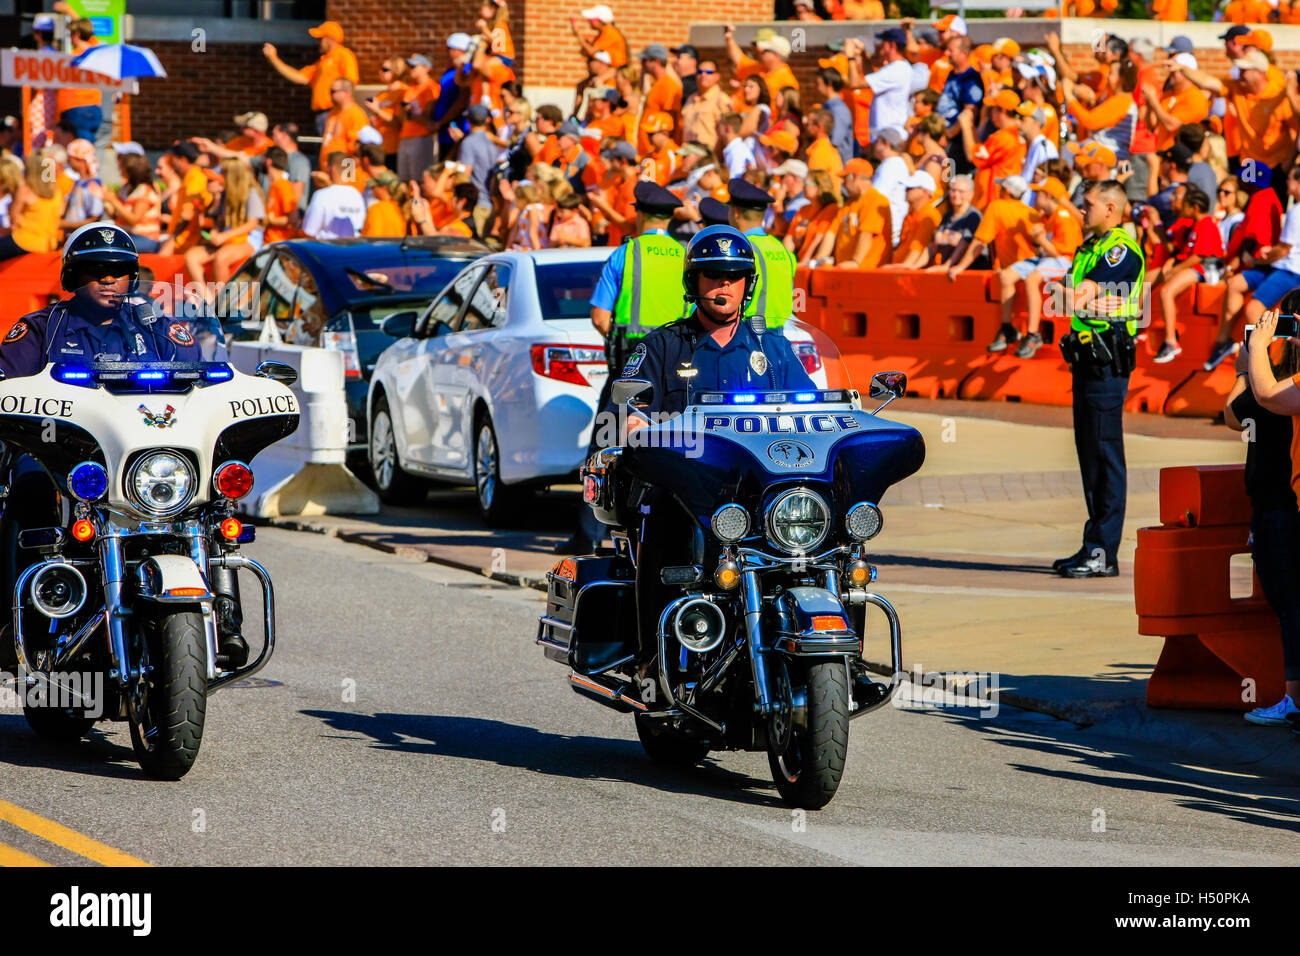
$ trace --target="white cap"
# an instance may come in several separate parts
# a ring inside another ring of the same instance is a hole
[[[789,40],[782,36],[777,35],[763,40],[758,41],[755,45],[757,49],[767,51],[775,52],[783,58],[788,58],[791,54],[791,44]]]
[[[145,151],[139,143],[132,141],[126,142],[115,142],[111,143],[112,149],[117,156],[134,155],[145,156]]]
[[[612,59],[609,53],[604,50],[600,50],[593,55],[592,59],[599,61],[607,65],[612,65]]]
[[[937,189],[936,184],[932,176],[928,173],[919,169],[903,180],[904,189],[920,188],[933,194]]]
[[[33,30],[43,32],[53,32],[55,29],[55,18],[49,14],[38,14],[33,21]]]
[[[715,163],[710,163],[693,168],[687,178],[687,189],[695,188],[698,184],[700,179],[709,171],[715,169]]]
[[[596,5],[591,8],[581,11],[581,15],[584,19],[591,20],[598,20],[605,23],[612,23],[614,20],[614,15],[610,7],[603,5]]]
[[[1197,60],[1193,54],[1189,53],[1177,53],[1170,60],[1192,70],[1199,69]]]
[[[382,134],[372,126],[367,125],[358,131],[357,138],[358,142],[362,144],[382,144],[383,140]]]
[[[804,162],[797,159],[788,159],[772,171],[772,175],[777,176],[792,175],[801,180],[806,180],[809,174],[808,165]]]
[[[471,39],[466,33],[454,33],[447,38],[446,44],[448,49],[461,51],[463,52],[468,50],[471,44]]]

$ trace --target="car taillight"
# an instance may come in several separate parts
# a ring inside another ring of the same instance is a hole
[[[571,384],[586,386],[591,385],[583,375],[580,366],[585,365],[603,365],[605,361],[605,351],[603,347],[587,346],[580,347],[560,344],[533,344],[530,350],[533,370],[538,375]]]
[[[345,379],[360,379],[362,375],[353,333],[349,331],[323,331],[321,335],[321,348],[343,351],[344,358],[344,367]]]
[[[822,362],[814,343],[804,343],[791,343],[795,353],[808,375],[814,373],[822,368]]]

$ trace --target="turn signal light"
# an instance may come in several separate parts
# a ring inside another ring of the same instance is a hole
[[[204,596],[208,593],[206,589],[201,587],[179,587],[170,589],[166,592],[169,597],[196,596]]]
[[[812,617],[811,622],[813,631],[847,630],[847,626],[843,617],[835,615],[818,615]]]
[[[95,534],[95,529],[93,524],[90,520],[84,519],[79,519],[72,524],[71,533],[75,540],[82,542],[86,542],[92,539]]]
[[[252,490],[254,479],[250,468],[241,462],[228,462],[217,469],[214,478],[214,485],[219,493],[227,499],[236,500],[243,498]]]
[[[223,537],[229,540],[234,540],[239,537],[243,529],[243,525],[238,519],[231,517],[222,521],[220,528]]]
[[[863,587],[871,583],[873,579],[871,566],[865,562],[861,561],[856,561],[849,565],[847,570],[849,582],[853,587]]]
[[[740,576],[739,567],[732,561],[724,559],[715,571],[714,580],[718,587],[724,590],[734,589],[739,584]]]

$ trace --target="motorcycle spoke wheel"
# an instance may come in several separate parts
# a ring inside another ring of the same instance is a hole
[[[207,688],[206,645],[202,615],[197,611],[181,611],[160,614],[155,618],[142,620],[138,660],[145,673],[129,700],[131,738],[136,757],[146,774],[156,779],[178,780],[191,769],[199,751],[205,721]]]
[[[770,719],[768,748],[769,764],[775,784],[783,799],[792,806],[810,810],[822,809],[833,797],[842,777],[847,754],[848,732],[848,681],[843,660],[796,662],[790,665],[795,672],[791,679],[792,697],[805,699],[803,724],[793,719],[788,741],[782,748],[773,738]],[[772,682],[779,687],[779,676]]]

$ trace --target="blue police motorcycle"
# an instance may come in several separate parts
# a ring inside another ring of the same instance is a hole
[[[614,531],[615,552],[564,558],[548,574],[548,600],[535,638],[548,658],[567,665],[573,690],[615,710],[633,713],[643,748],[655,762],[692,766],[713,750],[765,750],[781,797],[797,808],[820,809],[835,795],[847,759],[849,722],[888,703],[897,685],[872,681],[863,665],[869,607],[882,611],[888,625],[889,659],[895,674],[903,673],[900,622],[891,604],[870,589],[877,572],[869,562],[868,543],[883,527],[879,503],[887,488],[916,472],[924,461],[924,441],[916,429],[880,418],[878,413],[906,390],[902,373],[879,373],[871,379],[870,398],[884,403],[867,412],[857,390],[819,389],[808,392],[694,393],[683,415],[633,433],[624,446],[599,451],[582,470],[585,500]],[[674,561],[638,568],[648,521],[676,529]],[[612,386],[616,404],[626,406],[654,386],[644,380],[621,380]],[[638,594],[646,601],[650,576],[662,596],[640,612],[641,629],[656,620],[649,665],[645,633],[638,642]]]

